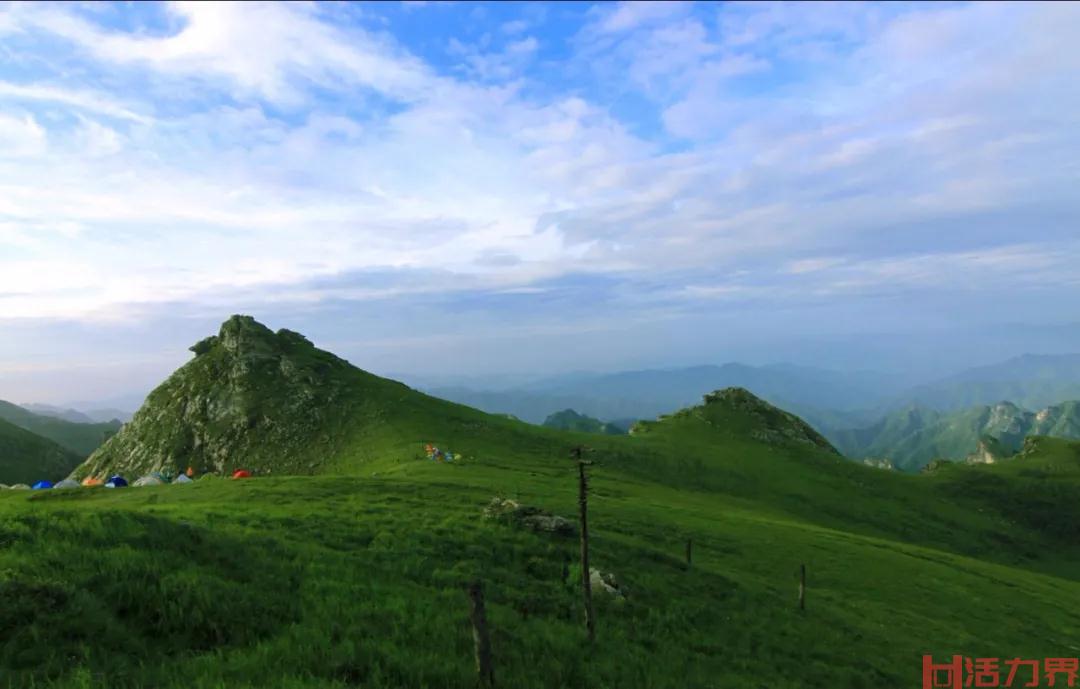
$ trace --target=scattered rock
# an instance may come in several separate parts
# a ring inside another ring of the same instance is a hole
[[[576,527],[572,522],[564,518],[537,507],[522,505],[514,500],[496,497],[484,508],[484,517],[490,519],[503,518],[537,532],[547,532],[567,536],[572,536],[576,534]]]
[[[921,469],[921,473],[928,474],[933,473],[946,466],[952,464],[950,460],[940,459],[934,459]]]
[[[622,600],[626,598],[626,593],[620,586],[613,573],[606,573],[602,572],[596,568],[590,567],[590,581],[593,592],[601,592],[612,596],[617,599]]]
[[[891,460],[886,458],[877,459],[871,458],[867,458],[863,460],[863,464],[875,468],[886,470],[895,470],[895,466]]]
[[[1001,441],[992,436],[983,435],[979,440],[976,451],[968,455],[965,459],[967,464],[993,464],[1001,460],[1006,458],[1011,454]]]

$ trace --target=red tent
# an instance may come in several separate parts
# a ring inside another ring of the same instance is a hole
[[[232,479],[250,478],[251,476],[250,472],[243,470],[238,470],[234,472]]]

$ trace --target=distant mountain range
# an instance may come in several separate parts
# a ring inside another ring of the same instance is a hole
[[[791,365],[750,366],[736,363],[712,366],[634,371],[606,374],[571,374],[525,383],[511,389],[479,390],[458,386],[427,389],[433,395],[496,413],[508,413],[532,423],[544,423],[549,416],[568,409],[602,423],[618,419],[651,419],[687,406],[711,390],[741,386],[770,403],[799,415],[853,458],[891,459],[899,469],[916,470],[937,457],[959,462],[977,450],[984,435],[1001,441],[997,451],[1016,451],[1026,435],[1038,433],[1074,438],[1073,406],[1054,407],[1080,398],[1080,354],[1066,355],[1024,355],[994,365],[973,368],[933,382],[908,381],[899,376],[868,371],[842,372]]]
[[[648,419],[694,404],[710,391],[728,387],[743,387],[772,403],[802,414],[806,410],[818,410],[818,416],[840,425],[872,420],[860,411],[882,404],[903,389],[900,377],[874,372],[837,372],[784,364],[757,367],[734,363],[717,366],[710,365],[676,369],[661,369],[602,374],[575,374],[537,381],[511,389],[487,390],[464,387],[424,387],[430,394],[494,413],[508,413],[532,423],[542,423],[547,416],[560,410],[569,409],[606,421],[629,418]]]
[[[1073,439],[1080,439],[1080,402],[1070,401],[1031,412],[1009,402],[977,406],[954,412],[942,412],[925,407],[911,406],[890,414],[869,427],[844,431],[833,431],[825,435],[845,454],[854,458],[890,459],[897,469],[912,471],[919,469],[935,459],[986,461],[1007,456],[1020,450],[1028,436],[1041,435]]]
[[[87,411],[80,411],[76,409],[59,407],[45,404],[25,403],[19,406],[38,415],[57,418],[71,422],[87,424],[96,423],[106,423],[112,421],[126,422],[131,420],[133,413],[115,408],[88,409]]]
[[[620,426],[614,423],[607,423],[586,415],[579,414],[570,408],[551,415],[546,418],[542,426],[561,430],[612,435],[622,435],[628,432],[628,428]]]
[[[115,420],[102,423],[69,421],[55,416],[48,416],[35,413],[25,408],[8,402],[0,401],[0,418],[37,435],[50,440],[78,455],[85,458],[101,445],[107,438],[118,431],[122,425],[121,421]]]
[[[908,389],[892,401],[892,406],[920,405],[943,411],[961,409],[978,405],[990,405],[1006,400],[1032,411],[1069,400],[1080,399],[1080,354],[1053,356],[1023,355],[995,365],[973,368],[940,380]]]
[[[547,416],[567,408],[606,421],[622,418],[650,419],[694,403],[709,391],[726,387],[743,387],[774,404],[795,412],[822,431],[866,427],[893,412],[915,405],[937,411],[951,411],[1008,400],[1031,411],[1080,397],[1080,354],[1064,355],[1025,355],[991,366],[977,367],[933,382],[911,381],[900,375],[868,371],[843,372],[786,364],[755,366],[733,363],[670,369],[656,369],[603,374],[571,374],[520,384],[514,388],[425,385],[422,380],[413,383],[431,394],[494,413],[508,413],[532,423],[542,423]]]

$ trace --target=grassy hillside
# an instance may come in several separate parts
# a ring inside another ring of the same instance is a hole
[[[0,419],[0,484],[31,484],[41,480],[58,480],[69,473],[83,458],[48,440]]]
[[[936,548],[789,514],[792,505],[774,510],[769,494],[737,498],[643,481],[621,470],[599,449],[594,454],[591,516],[594,566],[615,573],[628,597],[620,603],[597,593],[598,640],[592,649],[584,640],[576,587],[562,582],[562,561],[575,557],[577,540],[523,531],[481,518],[482,507],[495,494],[573,515],[575,472],[563,456],[515,461],[481,458],[456,466],[422,460],[376,461],[367,476],[206,480],[191,486],[44,494],[0,493],[0,567],[5,606],[0,612],[0,676],[11,686],[104,687],[472,687],[472,651],[464,584],[482,578],[487,592],[497,678],[502,687],[746,687],[764,676],[783,678],[779,686],[917,686],[921,653],[1035,657],[1075,654],[1078,613],[1060,602],[1080,596],[1074,548],[1056,552],[1031,541],[1003,539],[990,561],[964,555],[972,532],[954,525]],[[902,477],[940,494],[1011,477],[997,468],[952,467],[956,476]],[[894,498],[870,497],[885,483],[848,495],[849,510],[872,514]],[[805,562],[809,571],[808,610],[801,614],[795,605],[796,569]],[[841,463],[870,484],[890,475]],[[685,538],[693,538],[694,560],[689,570],[682,559]],[[1061,459],[1075,476],[1079,454]],[[990,526],[995,519],[972,516],[972,522]]]
[[[84,458],[88,456],[101,445],[110,436],[120,429],[121,423],[114,421],[103,423],[77,423],[52,416],[37,414],[21,407],[4,401],[0,401],[0,418],[35,434],[49,439]]]
[[[620,435],[627,432],[616,425],[606,423],[598,419],[578,413],[572,409],[567,409],[548,416],[542,425],[546,427],[561,430],[612,435]]]
[[[636,427],[628,437],[548,430],[438,400],[360,371],[287,333],[264,333],[242,319],[198,347],[197,357],[154,394],[129,428],[89,460],[96,470],[161,464],[155,452],[172,447],[167,461],[256,466],[256,478],[242,482],[210,478],[185,486],[0,495],[0,687],[462,687],[476,684],[465,585],[479,578],[487,591],[497,683],[507,687],[853,687],[918,686],[923,653],[1013,657],[1076,656],[1079,612],[1061,602],[1080,597],[1080,445],[1034,439],[1014,462],[987,467],[948,466],[928,475],[902,475],[852,464],[802,421],[738,389],[710,393],[701,405]],[[625,599],[597,591],[597,642],[590,647],[584,636],[575,570],[564,583],[564,563],[576,560],[578,540],[483,518],[484,507],[496,495],[574,518],[578,472],[568,453],[577,445],[589,446],[592,565],[615,575]],[[461,460],[443,464],[425,459],[423,444],[430,442],[453,452]],[[807,610],[796,606],[796,572],[808,566]],[[337,383],[320,382],[315,398],[300,395],[322,375]],[[253,418],[256,432],[248,435],[236,420]],[[687,538],[693,542],[692,566],[683,560]],[[148,464],[124,464],[129,450]],[[178,437],[192,440],[185,449],[170,444]],[[288,469],[319,475],[281,476]]]

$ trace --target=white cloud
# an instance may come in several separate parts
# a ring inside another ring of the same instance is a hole
[[[599,26],[600,30],[608,33],[621,32],[629,30],[677,15],[685,13],[689,8],[689,4],[685,2],[667,1],[642,1],[617,2],[612,9],[603,8]]]
[[[149,67],[165,74],[197,78],[214,77],[226,79],[244,91],[272,100],[295,101],[299,96],[290,82],[297,78],[327,86],[339,79],[405,100],[417,99],[433,86],[431,73],[418,61],[400,53],[374,35],[357,29],[345,36],[331,24],[321,21],[313,6],[301,4],[230,2],[173,2],[167,8],[183,26],[176,34],[162,37],[132,35],[104,29],[59,6],[36,6],[23,8],[13,16],[18,23],[65,38],[99,59],[122,65]]]
[[[131,305],[185,302],[223,304],[261,292],[280,300],[385,299],[458,290],[498,290],[506,294],[541,294],[539,282],[579,273],[650,276],[696,286],[675,293],[736,299],[770,292],[768,286],[712,282],[701,275],[761,264],[764,276],[822,280],[821,290],[895,279],[913,270],[873,255],[901,242],[892,228],[946,220],[957,244],[979,243],[980,228],[964,226],[963,213],[1006,211],[1024,202],[1070,207],[1078,136],[1066,108],[1078,95],[1064,75],[1076,62],[1077,13],[1048,6],[1020,10],[989,5],[919,9],[910,17],[866,7],[721,6],[714,22],[689,8],[636,3],[597,9],[579,36],[574,68],[602,53],[593,87],[531,89],[523,71],[546,47],[522,31],[506,30],[493,50],[457,41],[464,70],[449,77],[382,34],[328,21],[318,5],[170,5],[177,29],[166,36],[109,30],[67,6],[20,6],[4,16],[22,31],[67,39],[98,78],[73,81],[60,72],[38,82],[0,81],[0,100],[36,110],[4,110],[0,120],[0,243],[19,249],[0,255],[0,311],[21,317],[100,318]],[[392,268],[451,277],[380,286],[329,283],[347,275]],[[608,83],[642,98],[653,110],[636,123],[600,95]],[[775,45],[814,51],[813,64],[782,80],[772,71],[787,58]],[[999,263],[960,252],[953,260],[999,271]],[[1009,280],[1041,269],[1036,262],[1013,263]],[[926,246],[903,246],[901,253],[926,257]],[[941,258],[942,281],[958,274]],[[946,81],[935,82],[938,66],[950,66]],[[754,78],[755,88],[735,88],[739,78]],[[668,136],[685,139],[673,150]]]
[[[31,114],[18,114],[0,112],[0,156],[15,158],[24,158],[41,154],[46,150],[48,142],[48,136],[45,130]]]
[[[18,84],[0,81],[0,101],[46,102],[69,106],[78,109],[121,119],[132,120],[138,122],[149,122],[150,118],[116,102],[113,98],[107,95],[84,90],[71,90],[40,84]]]
[[[529,23],[523,20],[514,20],[503,23],[499,29],[504,33],[510,35],[516,35],[525,32],[529,27]]]

